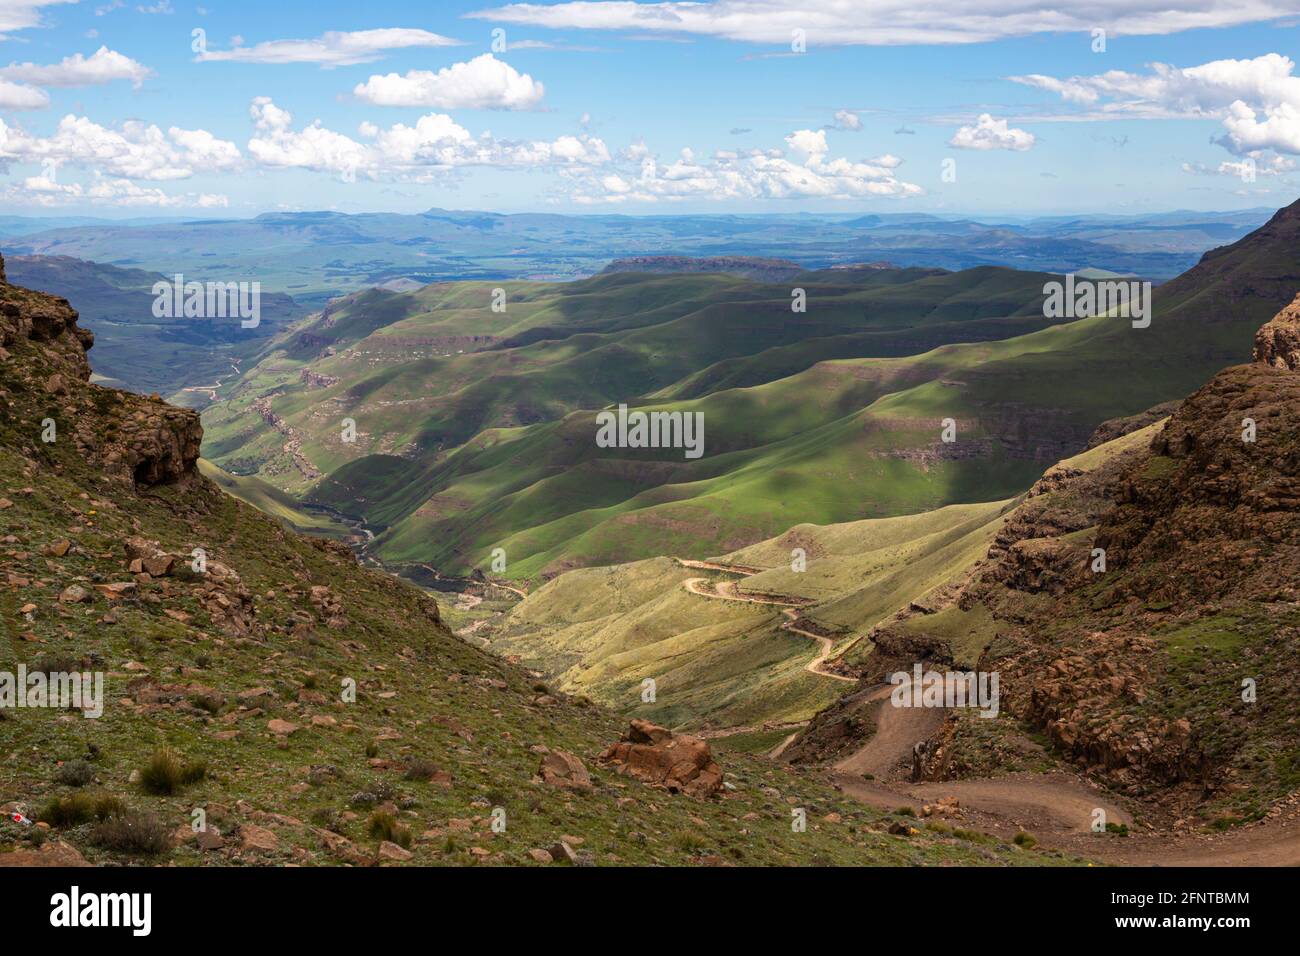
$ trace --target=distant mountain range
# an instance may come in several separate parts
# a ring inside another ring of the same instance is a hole
[[[860,216],[808,215],[580,216],[463,212],[434,209],[421,214],[274,213],[241,220],[101,220],[0,218],[0,240],[9,254],[62,255],[169,274],[176,271],[220,281],[260,280],[268,291],[284,292],[315,308],[337,295],[401,279],[425,283],[469,279],[576,279],[597,273],[614,259],[651,255],[703,257],[749,256],[792,260],[807,270],[870,261],[956,270],[991,264],[1054,273],[1093,268],[1165,281],[1192,266],[1205,250],[1236,240],[1265,221],[1271,211],[1257,209],[1226,213],[1183,212],[1133,217],[1094,216],[992,221],[909,213]]]

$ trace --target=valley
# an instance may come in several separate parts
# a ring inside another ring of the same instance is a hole
[[[1213,675],[1243,673],[1273,694],[1300,628],[1292,563],[1293,331],[1300,205],[1158,288],[1149,328],[1117,316],[1047,319],[1043,286],[1061,277],[992,267],[804,270],[796,264],[635,260],[579,282],[443,282],[403,292],[374,288],[339,298],[242,349],[209,384],[178,387],[203,405],[203,446],[167,463],[205,497],[222,492],[266,515],[291,550],[305,533],[388,595],[435,595],[437,635],[535,684],[528,708],[592,708],[607,741],[619,715],[709,742],[737,781],[782,775],[816,788],[829,822],[852,818],[912,845],[1126,864],[1299,863],[1292,706],[1272,695],[1258,713],[1243,709]],[[914,667],[1002,675],[1002,712],[992,721],[954,706],[897,707],[896,683]],[[705,453],[696,460],[679,447],[605,448],[595,441],[599,412],[618,406],[702,421]],[[1270,469],[1242,466],[1227,449],[1241,415],[1264,421],[1259,440]],[[321,621],[290,615],[292,638],[343,624],[335,597],[311,590]],[[353,854],[359,833],[326,829],[285,850],[310,861],[319,845]],[[277,628],[213,611],[209,622],[262,645]],[[269,570],[264,604],[303,591]],[[1182,525],[1223,541],[1186,555]],[[1204,456],[1237,481],[1230,494],[1205,478]],[[453,841],[434,825],[425,852],[454,857]],[[302,677],[297,703],[315,704],[313,670]],[[404,744],[397,759],[368,758],[381,771],[415,759]],[[189,627],[203,599],[169,619]],[[410,610],[388,619],[401,635]],[[1109,566],[1088,570],[1099,546]]]

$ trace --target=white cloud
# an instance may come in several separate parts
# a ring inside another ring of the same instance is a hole
[[[460,41],[420,29],[384,28],[350,32],[328,32],[314,39],[291,39],[268,41],[248,47],[239,46],[227,51],[206,51],[195,57],[198,62],[219,61],[232,61],[263,64],[316,63],[329,67],[359,64],[374,61],[392,49],[442,47],[459,45]]]
[[[718,37],[745,42],[789,46],[793,29],[804,30],[810,49],[818,46],[968,43],[1054,32],[1089,32],[1104,27],[1110,35],[1162,35],[1187,30],[1259,22],[1298,12],[1300,7],[1287,0],[1036,0],[968,0],[960,4],[916,4],[914,0],[875,0],[855,3],[839,0],[711,0],[707,2],[629,2],[625,0],[598,0],[549,4],[517,3],[469,14],[482,19],[562,29],[633,30],[652,33]]]
[[[831,158],[825,130],[798,130],[784,138],[793,159],[779,149],[716,152],[707,160],[699,160],[691,149],[683,149],[675,162],[663,164],[640,143],[619,154],[624,167],[613,170],[573,170],[567,176],[573,183],[572,200],[585,205],[689,200],[842,199],[919,196],[921,187],[901,180],[893,173],[902,160],[889,155],[861,163],[842,158]]]
[[[72,87],[107,84],[117,80],[130,80],[137,88],[151,72],[147,67],[124,55],[102,46],[89,57],[79,54],[66,57],[58,64],[40,65],[32,63],[12,64],[0,69],[0,78],[52,87]]]
[[[90,204],[124,207],[181,208],[223,208],[229,205],[228,197],[220,194],[198,193],[170,195],[155,187],[143,187],[124,179],[110,179],[96,176],[88,186],[78,183],[61,183],[43,176],[27,177],[20,185],[8,187],[2,195],[6,202],[45,207]]]
[[[862,127],[862,123],[859,115],[855,112],[841,109],[835,112],[835,126],[839,129],[849,131],[859,131]]]
[[[1107,119],[1208,118],[1220,120],[1225,133],[1217,142],[1239,156],[1268,149],[1300,155],[1300,77],[1294,75],[1295,63],[1286,56],[1272,53],[1247,60],[1219,60],[1186,69],[1155,62],[1144,75],[1121,71],[1062,79],[1037,74],[1011,77],[1013,81],[1056,93],[1067,101],[1087,105],[1090,117]]]
[[[186,130],[171,126],[165,135],[159,127],[132,120],[115,129],[104,127],[86,118],[68,114],[60,121],[54,134],[48,137],[34,136],[19,128],[9,127],[0,119],[0,161],[71,165],[122,178],[164,181],[188,178],[196,173],[229,170],[238,167],[242,161],[238,148],[233,143],[219,140],[202,130]]]
[[[530,109],[541,101],[544,91],[543,85],[487,52],[467,62],[458,63],[437,72],[413,70],[404,74],[372,75],[367,82],[357,85],[353,92],[359,98],[374,105],[449,109],[498,109],[515,110]]]
[[[1027,131],[1009,126],[1008,121],[1004,119],[997,119],[986,113],[979,116],[975,125],[967,125],[960,127],[949,141],[949,145],[959,148],[988,151],[997,150],[1027,151],[1035,144],[1035,136]]]
[[[1248,157],[1238,161],[1222,161],[1216,168],[1199,163],[1182,163],[1183,172],[1201,175],[1216,175],[1231,176],[1249,181],[1259,176],[1278,176],[1297,170],[1297,161],[1275,154],[1260,158]]]
[[[42,8],[64,3],[77,2],[77,0],[4,0],[0,5],[0,40],[13,32],[42,25],[41,13]]]
[[[41,89],[0,80],[0,109],[12,111],[45,109],[49,105],[50,101],[48,94]]]
[[[292,116],[265,97],[258,97],[249,109],[257,131],[248,144],[249,154],[263,166],[285,168],[300,168],[377,178],[385,176],[419,180],[437,172],[472,166],[538,168],[598,166],[610,162],[609,152],[602,140],[586,135],[563,135],[552,141],[501,141],[486,132],[476,137],[446,114],[430,113],[419,118],[413,126],[399,123],[385,129],[371,123],[362,123],[358,132],[368,143],[323,127],[318,120],[301,129],[294,129]]]

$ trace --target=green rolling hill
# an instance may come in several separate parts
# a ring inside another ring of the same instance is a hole
[[[1290,206],[1263,227],[1156,290],[1150,328],[1111,315],[1073,321],[1043,318],[1043,275],[988,267],[953,273],[929,269],[827,270],[770,285],[721,274],[609,273],[576,283],[504,283],[505,311],[494,311],[492,283],[444,283],[404,294],[373,290],[338,301],[288,335],[206,415],[206,455],[231,473],[257,476],[305,500],[366,522],[378,534],[371,553],[392,564],[426,563],[452,574],[483,567],[497,547],[506,552],[505,578],[543,579],[573,567],[612,564],[660,555],[699,557],[741,549],[804,522],[831,524],[912,514],[961,503],[1002,501],[1025,489],[1047,465],[1082,450],[1097,424],[1187,394],[1225,365],[1247,356],[1253,331],[1287,301],[1299,267],[1295,252],[1300,211]],[[634,408],[703,415],[706,453],[688,460],[679,449],[601,449],[595,442],[597,411],[623,402]],[[807,312],[791,311],[793,288],[806,291]],[[956,424],[955,442],[940,440],[947,419]],[[344,441],[346,421],[355,423],[356,441]]]

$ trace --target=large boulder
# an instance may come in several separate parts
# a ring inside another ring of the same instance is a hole
[[[611,746],[601,755],[600,762],[653,786],[662,787],[674,793],[682,793],[699,798],[710,797],[722,788],[722,770],[713,759],[708,744],[700,738],[685,734],[674,734],[667,729],[644,720],[634,719],[621,740]]]

